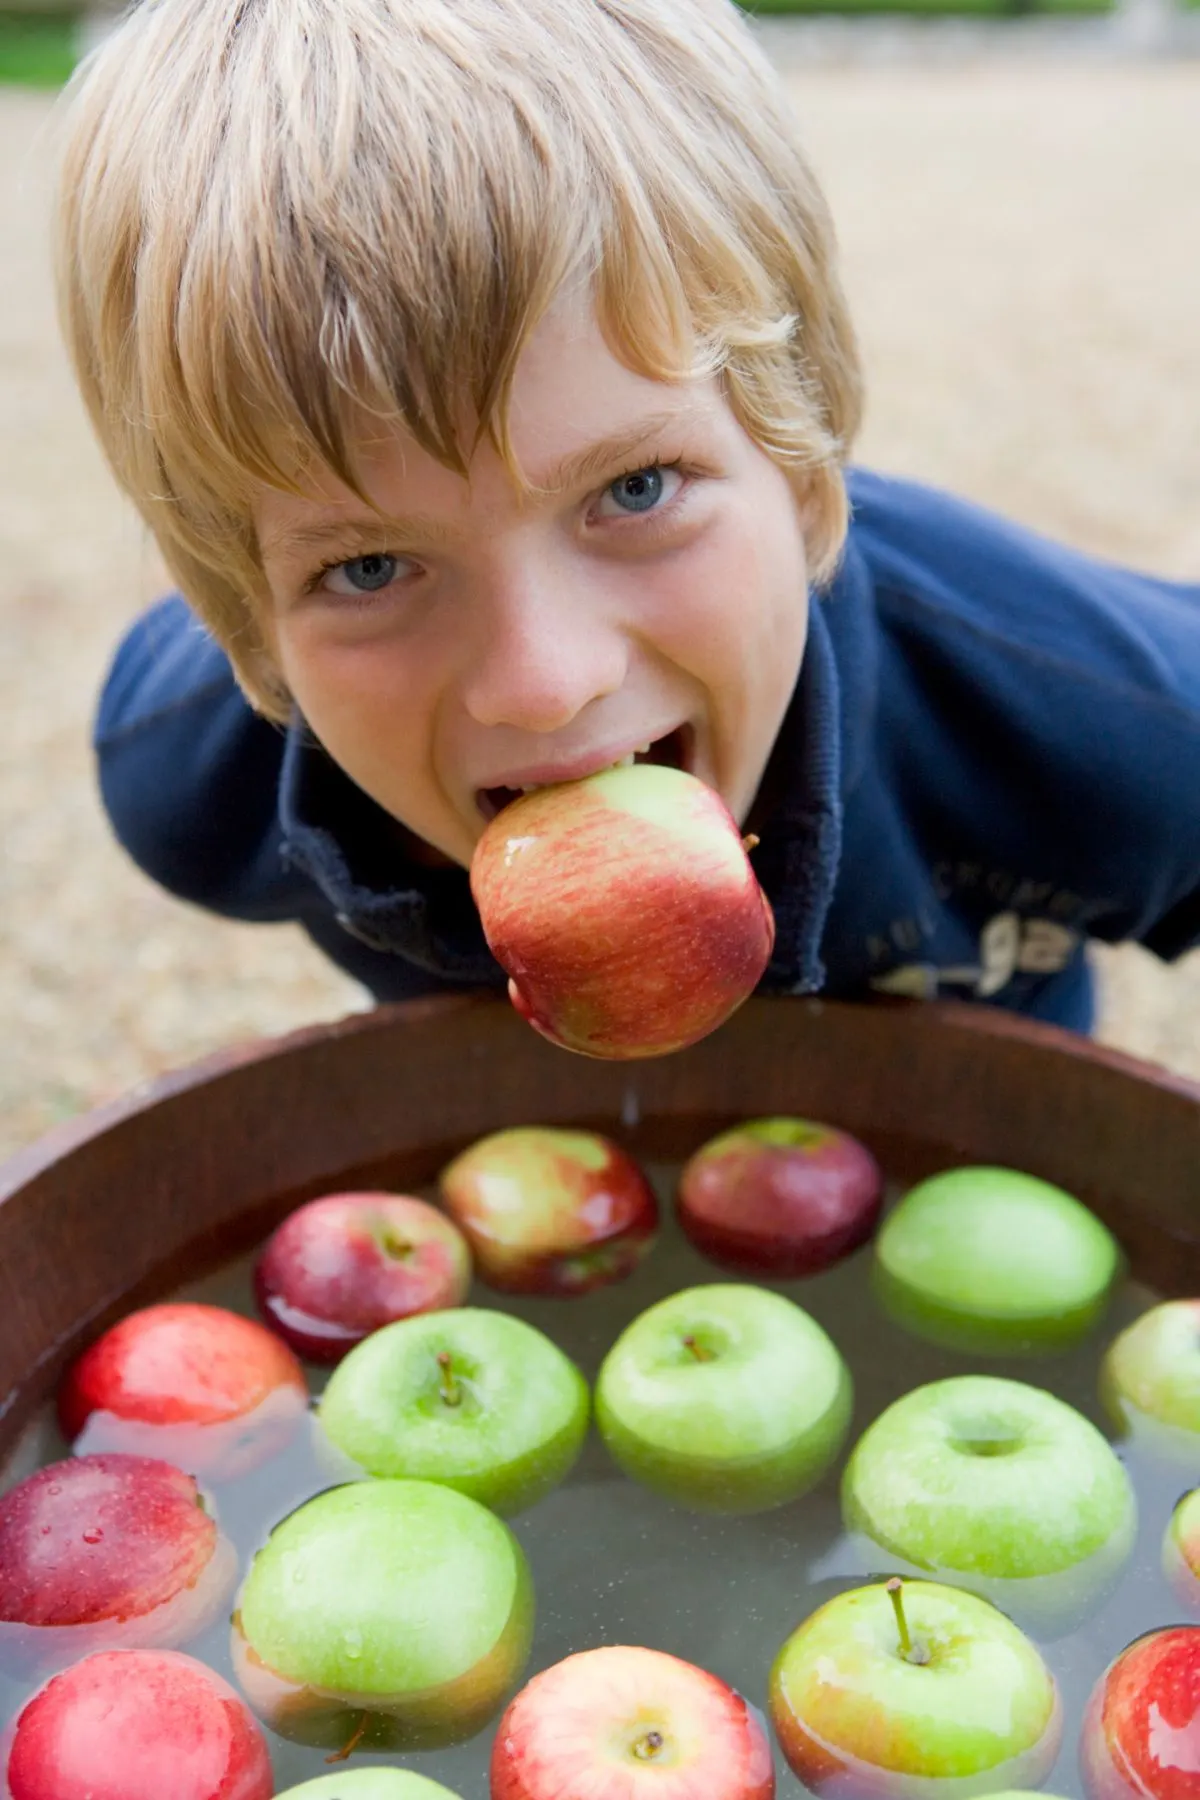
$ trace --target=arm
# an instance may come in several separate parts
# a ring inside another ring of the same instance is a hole
[[[342,929],[329,902],[308,875],[287,863],[278,812],[278,791],[285,744],[284,730],[256,714],[241,693],[224,652],[202,628],[178,595],[157,603],[134,624],[118,648],[101,695],[94,732],[100,792],[114,832],[125,850],[147,875],[176,896],[227,917],[256,922],[298,921],[330,959],[382,1001],[439,991],[448,986],[400,957],[374,950]]]
[[[277,809],[278,781],[284,746],[283,730],[254,713],[236,685],[228,659],[176,595],[145,612],[121,642],[102,691],[94,732],[101,795],[118,840],[144,872],[175,895],[230,917],[248,920],[295,919],[311,901],[311,883],[284,867]]]

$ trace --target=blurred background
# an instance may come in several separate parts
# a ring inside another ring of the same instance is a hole
[[[762,0],[757,29],[786,74],[813,157],[833,200],[868,368],[870,405],[859,460],[949,487],[1082,548],[1171,576],[1200,581],[1200,0],[848,0],[844,9]],[[110,840],[95,794],[88,738],[98,684],[121,628],[163,585],[153,547],[101,467],[58,342],[46,256],[56,90],[83,49],[106,28],[106,16],[28,0],[21,12],[0,11],[0,1013],[0,1156],[66,1117],[231,1041],[338,1016],[364,1003],[358,990],[330,969],[298,930],[228,925],[175,902],[145,881]],[[1134,947],[1100,953],[1103,1039],[1200,1078],[1200,954],[1167,968]]]

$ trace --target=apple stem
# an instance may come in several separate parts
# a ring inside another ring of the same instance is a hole
[[[364,1713],[359,1724],[347,1744],[340,1749],[328,1755],[325,1759],[327,1766],[347,1762],[361,1743],[366,1733],[370,1720],[370,1713]]]
[[[441,1374],[441,1395],[444,1403],[450,1407],[456,1407],[462,1403],[462,1387],[454,1377],[452,1370],[452,1355],[444,1351],[438,1354],[437,1360]]]
[[[742,838],[742,846],[744,851],[748,854],[758,847],[761,840],[756,834],[751,833]]]
[[[702,1363],[715,1360],[713,1353],[700,1344],[694,1336],[689,1335],[683,1338],[684,1347],[690,1352],[697,1362]]]
[[[661,1733],[656,1730],[650,1730],[633,1745],[633,1754],[638,1760],[648,1761],[654,1759],[662,1749],[664,1745],[664,1739]]]
[[[903,1583],[900,1577],[893,1577],[887,1584],[887,1591],[892,1601],[896,1619],[900,1643],[900,1649],[903,1659],[917,1665],[926,1665],[930,1660],[929,1651],[922,1645],[914,1643],[908,1630],[902,1595]]]

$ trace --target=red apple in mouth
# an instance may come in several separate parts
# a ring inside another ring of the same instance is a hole
[[[0,1499],[0,1663],[45,1669],[61,1667],[94,1650],[122,1647],[174,1647],[197,1635],[215,1618],[236,1580],[236,1553],[203,1504],[195,1479],[161,1460],[115,1454],[80,1457],[41,1468]]]
[[[721,1025],[752,992],[766,968],[774,942],[774,917],[752,869],[736,822],[715,790],[678,768],[639,763],[533,791],[510,804],[487,826],[474,851],[470,883],[490,949],[510,977],[509,992],[516,1009],[543,1035],[559,1046],[599,1058],[625,1060],[668,1054],[698,1041]]]
[[[720,1679],[671,1655],[646,1648],[611,1646],[576,1654],[535,1676],[513,1701],[502,1719],[494,1742],[490,1775],[490,1800],[560,1800],[563,1795],[585,1794],[594,1800],[773,1800],[775,1785],[772,1756],[763,1722],[752,1707]]]
[[[78,1453],[109,1450],[156,1456],[216,1480],[233,1479],[284,1447],[308,1411],[308,1391],[303,1371],[293,1352],[265,1326],[222,1308],[194,1303],[165,1303],[133,1312],[105,1332],[69,1369],[57,1395],[61,1428]]]
[[[331,1194],[300,1207],[283,1222],[260,1252],[255,1268],[256,1303],[268,1323],[298,1354],[313,1362],[334,1363],[372,1331],[409,1316],[463,1304],[471,1279],[471,1255],[462,1233],[445,1214],[415,1197],[388,1193]]]
[[[694,729],[685,724],[650,742],[632,754],[619,759],[619,766],[650,765],[672,768],[693,774]],[[536,782],[520,786],[501,785],[483,788],[477,791],[477,806],[485,821],[489,822],[506,807],[514,803],[527,793],[553,785],[582,778],[601,771],[593,764],[570,774],[546,774]],[[616,766],[611,762],[604,767]]]

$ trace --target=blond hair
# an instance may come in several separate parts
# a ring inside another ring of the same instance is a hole
[[[57,266],[64,331],[91,418],[116,476],[145,516],[181,589],[227,651],[251,700],[278,718],[288,705],[261,623],[267,594],[250,510],[253,483],[296,491],[299,473],[318,458],[364,499],[353,452],[360,409],[401,423],[432,456],[461,473],[486,432],[520,480],[507,435],[507,400],[521,347],[566,281],[588,279],[608,343],[635,372],[666,381],[717,373],[746,432],[804,487],[807,547],[818,580],[836,564],[847,522],[842,466],[860,419],[856,346],[834,265],[833,229],[780,86],[730,0],[142,0],[71,84],[57,218]]]

